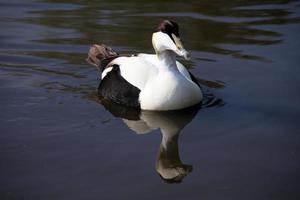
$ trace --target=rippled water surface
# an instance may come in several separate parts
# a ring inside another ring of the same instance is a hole
[[[0,2],[0,199],[7,199],[231,199],[300,199],[300,164],[299,159],[300,155],[300,39],[300,1],[284,0],[223,1],[219,0],[179,1],[95,1],[48,0],[32,1],[11,0]],[[139,115],[132,111],[110,104],[100,104],[95,91],[99,83],[97,70],[84,61],[91,43],[105,43],[120,53],[152,52],[151,33],[161,19],[171,19],[178,22],[183,43],[192,54],[192,60],[185,63],[198,78],[207,96],[203,107],[184,112],[158,113],[143,112]]]

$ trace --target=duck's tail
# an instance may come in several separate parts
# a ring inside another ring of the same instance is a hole
[[[111,61],[119,56],[118,54],[109,47],[103,44],[99,45],[95,44],[90,48],[86,61],[90,64],[94,66],[102,73],[102,72]]]

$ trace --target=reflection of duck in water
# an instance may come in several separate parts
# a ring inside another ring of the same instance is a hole
[[[129,56],[123,56],[119,55],[110,48],[104,45],[94,45],[90,50],[87,61],[91,64],[96,66],[101,71],[101,81],[98,88],[98,93],[103,97],[116,103],[145,110],[159,111],[174,110],[178,110],[193,106],[201,102],[203,97],[201,90],[195,78],[180,62],[176,61],[176,56],[181,56],[188,60],[189,55],[182,45],[179,35],[179,28],[177,23],[169,20],[163,20],[157,27],[152,36],[152,43],[156,54],[141,54]]]
[[[129,128],[134,131],[138,134],[144,134],[149,133],[154,130],[160,128],[162,135],[162,140],[159,148],[157,157],[156,162],[156,169],[159,174],[165,181],[170,182],[181,182],[184,177],[190,172],[192,171],[192,166],[190,165],[183,164],[180,159],[178,147],[178,141],[181,130],[190,122],[197,113],[200,107],[201,106],[196,106],[185,110],[168,112],[159,112],[141,111],[124,107],[102,100],[101,103],[115,116],[123,118],[124,123],[126,123]]]

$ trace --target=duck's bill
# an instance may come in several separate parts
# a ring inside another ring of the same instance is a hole
[[[173,34],[172,33],[172,37],[174,41],[177,48],[177,49],[176,53],[180,56],[184,57],[186,60],[190,60],[190,53],[184,49],[183,45],[180,39],[181,38],[179,38]]]

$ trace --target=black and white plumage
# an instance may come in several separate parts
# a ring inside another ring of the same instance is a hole
[[[158,26],[152,36],[152,43],[155,50],[156,54],[139,54],[135,56],[121,56],[116,53],[110,48],[104,45],[94,45],[90,50],[87,61],[92,64],[98,67],[101,73],[101,81],[98,88],[98,93],[104,98],[120,104],[145,110],[155,110],[159,111],[174,110],[179,110],[201,103],[203,96],[200,87],[192,75],[181,63],[175,60],[177,55],[189,60],[189,54],[183,47],[179,37],[178,27],[177,23],[167,20],[163,20]]]

